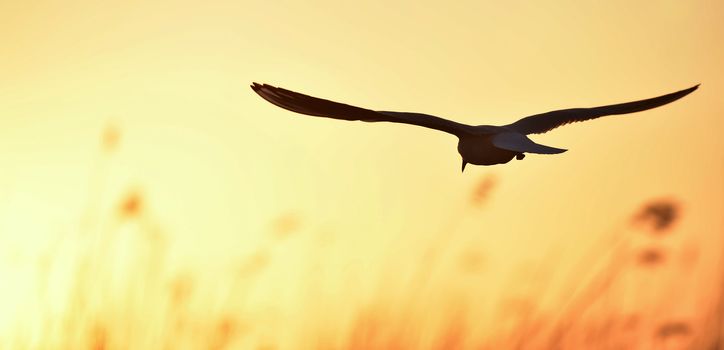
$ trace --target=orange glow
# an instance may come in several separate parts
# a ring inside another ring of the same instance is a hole
[[[718,339],[724,307],[721,264],[724,229],[724,70],[724,3],[700,0],[657,2],[539,3],[462,1],[451,5],[374,1],[358,4],[300,1],[282,2],[242,1],[191,3],[129,1],[110,4],[95,2],[0,2],[0,166],[0,347],[66,349],[303,349],[552,348],[705,348]],[[531,138],[570,151],[556,156],[533,155],[498,167],[468,167],[462,175],[454,137],[412,126],[341,122],[297,115],[269,105],[248,88],[254,80],[372,109],[429,113],[471,124],[506,124],[524,116],[561,108],[594,106],[652,97],[701,83],[701,89],[677,102],[647,112],[569,125]]]

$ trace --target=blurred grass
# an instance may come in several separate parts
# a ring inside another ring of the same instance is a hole
[[[269,225],[267,242],[226,269],[209,276],[192,268],[180,269],[169,262],[169,239],[147,204],[151,199],[139,188],[128,189],[111,212],[100,211],[99,204],[103,199],[104,163],[110,160],[122,137],[118,127],[111,127],[102,134],[102,160],[92,184],[87,213],[77,232],[71,232],[42,252],[21,273],[33,280],[24,297],[33,301],[15,313],[7,313],[0,334],[0,349],[528,349],[720,349],[724,310],[724,283],[720,266],[708,292],[688,287],[686,276],[700,265],[697,248],[687,250],[669,238],[686,233],[676,231],[676,223],[684,217],[683,204],[668,198],[647,201],[628,218],[613,219],[614,228],[588,247],[580,247],[580,260],[569,266],[559,266],[553,250],[543,261],[513,277],[501,300],[486,300],[464,284],[449,287],[440,275],[470,276],[470,283],[484,283],[489,262],[482,247],[460,247],[457,224],[492,204],[498,177],[484,176],[472,189],[466,209],[453,215],[434,240],[424,247],[409,276],[400,276],[397,284],[380,277],[377,290],[369,298],[331,294],[345,281],[331,280],[325,270],[335,247],[328,237],[300,233],[306,221],[296,213],[283,213]],[[270,274],[283,275],[291,271],[302,271],[301,276],[287,275],[281,287],[299,294],[284,302],[264,287]],[[302,266],[295,270],[275,265],[280,255],[290,249],[302,250]],[[696,314],[677,316],[670,311],[681,301],[694,298],[701,302]],[[279,248],[293,240],[304,243],[283,249]],[[562,287],[551,287],[555,278],[563,280]]]

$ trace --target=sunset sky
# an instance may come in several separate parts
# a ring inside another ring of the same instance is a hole
[[[455,230],[457,245],[478,247],[500,272],[536,259],[555,247],[562,254],[579,255],[581,248],[625,222],[644,202],[659,198],[674,198],[684,209],[678,229],[687,241],[702,244],[702,254],[715,261],[720,257],[724,219],[724,1],[613,2],[558,1],[541,2],[501,1],[415,2],[227,1],[188,2],[0,1],[0,262],[11,272],[13,262],[36,253],[63,233],[76,230],[92,204],[109,211],[129,190],[142,192],[156,223],[170,238],[175,264],[210,272],[263,246],[273,221],[293,216],[302,235],[334,237],[326,262],[338,268],[331,276],[358,273],[361,287],[383,278],[385,266],[394,265],[393,271],[409,271],[428,244]],[[637,114],[605,118],[566,126],[532,138],[540,143],[570,150],[560,155],[528,155],[524,160],[491,167],[468,166],[462,174],[454,136],[408,125],[344,122],[297,115],[266,103],[248,87],[254,81],[372,109],[429,113],[469,124],[506,124],[528,115],[563,108],[596,106],[652,97],[701,84],[699,90],[670,105]],[[493,178],[495,185],[484,207],[470,212],[470,194],[482,178]],[[99,138],[109,127],[119,131],[120,142],[111,156],[102,152]],[[270,285],[291,289],[287,273],[279,272]],[[290,261],[305,255],[292,246],[282,253]],[[343,291],[345,282],[330,277],[329,283]]]

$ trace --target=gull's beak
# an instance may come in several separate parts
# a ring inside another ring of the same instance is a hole
[[[464,170],[466,166],[467,162],[463,159],[462,164],[462,168],[461,172],[464,172]]]

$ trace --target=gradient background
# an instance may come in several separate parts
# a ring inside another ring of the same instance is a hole
[[[636,239],[632,244],[662,246],[670,256],[697,255],[695,267],[678,274],[671,259],[658,280],[682,290],[656,317],[698,322],[719,289],[724,228],[724,68],[724,3],[720,1],[598,2],[554,1],[531,4],[518,1],[437,3],[369,1],[362,4],[301,1],[178,2],[4,1],[0,8],[0,307],[0,347],[79,348],[90,337],[110,348],[159,348],[173,331],[153,324],[169,324],[169,311],[150,308],[138,300],[166,301],[164,289],[180,280],[189,284],[193,323],[172,347],[200,348],[220,315],[232,315],[227,348],[278,348],[349,347],[351,324],[371,307],[381,327],[404,340],[399,347],[426,348],[451,311],[464,309],[471,324],[459,348],[500,333],[501,323],[492,311],[513,293],[544,310],[554,310],[611,249],[606,237],[641,231],[628,225],[631,216],[650,200],[669,197],[682,208],[672,236]],[[700,89],[676,103],[642,113],[573,124],[533,138],[538,142],[570,150],[558,156],[533,155],[498,167],[469,167],[462,175],[454,136],[405,125],[353,123],[299,116],[263,101],[247,87],[253,80],[367,108],[429,113],[471,124],[506,124],[524,116],[561,108],[595,106],[657,96],[701,83]],[[152,249],[140,261],[135,253],[148,247],[129,238],[147,232],[163,236],[163,255]],[[227,276],[250,264],[255,277],[243,287],[229,285]],[[552,274],[589,265],[577,263],[582,257],[593,262],[572,278],[545,278],[537,268]],[[140,214],[131,202],[127,219],[117,207],[125,198],[142,202]],[[524,281],[535,281],[558,297],[539,297]],[[78,293],[91,296],[80,312],[70,301]],[[136,272],[161,265],[156,275],[140,277]],[[474,272],[452,272],[459,259]],[[80,265],[102,266],[78,275]],[[620,295],[652,289],[649,283]],[[484,199],[470,199],[481,185]],[[700,336],[695,325],[687,337]]]

